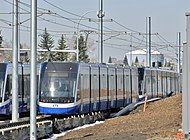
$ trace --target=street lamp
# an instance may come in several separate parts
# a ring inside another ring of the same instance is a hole
[[[95,12],[94,10],[92,11],[88,11],[82,15],[77,25],[77,39],[76,48],[77,46],[76,51],[76,57],[78,62],[79,60],[79,40],[78,42],[79,36],[79,30],[78,32],[79,28],[79,25],[81,21],[84,17],[84,16],[88,14],[88,13]]]

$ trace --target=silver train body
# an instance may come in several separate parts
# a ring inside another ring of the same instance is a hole
[[[180,92],[180,74],[176,73],[172,71],[162,70],[154,68],[146,68],[126,67],[113,65],[101,64],[93,64],[69,62],[46,62],[41,64],[40,68],[38,90],[39,99],[38,102],[38,109],[39,113],[43,114],[58,115],[70,115],[83,114],[100,111],[109,111],[121,108],[126,106],[132,103],[139,101],[139,96],[147,95],[149,97],[147,98],[164,97],[168,96],[172,93],[176,93]]]

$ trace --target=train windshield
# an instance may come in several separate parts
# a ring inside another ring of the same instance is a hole
[[[59,103],[70,103],[74,102],[75,91],[76,87],[77,73],[65,72],[64,71],[58,72],[59,71],[54,72],[46,71],[42,80],[41,84],[40,101],[44,102]]]

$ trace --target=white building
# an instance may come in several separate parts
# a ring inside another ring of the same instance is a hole
[[[135,62],[136,57],[138,58],[139,64],[139,65],[143,66],[147,66],[148,65],[147,61],[148,62],[147,60],[148,56],[146,50],[147,49],[143,49],[141,50],[135,50],[131,52],[126,53],[128,60],[129,65],[130,65]],[[154,61],[156,65],[158,63],[156,62],[161,62],[162,66],[164,63],[164,55],[157,51],[152,50],[151,53],[151,65]]]

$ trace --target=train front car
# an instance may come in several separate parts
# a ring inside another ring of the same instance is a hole
[[[79,63],[63,62],[46,62],[41,64],[40,70],[39,81],[39,87],[38,91],[39,95],[38,108],[39,113],[48,115],[69,115],[78,113],[79,108],[79,104],[76,103],[76,95],[78,71],[79,67]]]
[[[5,91],[6,89],[6,84],[7,72],[8,64],[6,63],[0,63],[0,115],[6,115],[10,113],[10,101],[9,97]]]

